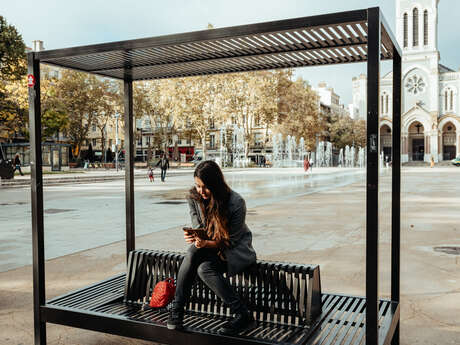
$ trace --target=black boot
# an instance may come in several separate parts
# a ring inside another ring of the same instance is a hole
[[[256,323],[253,316],[249,311],[245,310],[246,311],[239,312],[235,314],[235,318],[223,325],[221,329],[219,330],[219,334],[224,335],[234,335],[249,329],[256,327]]]
[[[175,302],[174,301],[171,309],[170,309],[168,318],[167,323],[167,328],[171,330],[181,330],[183,327],[184,307],[181,305]]]

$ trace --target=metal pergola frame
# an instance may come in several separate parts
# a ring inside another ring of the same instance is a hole
[[[380,60],[393,59],[393,67],[392,220],[391,265],[391,301],[398,303],[395,312],[396,321],[391,327],[393,345],[399,344],[400,274],[400,180],[401,92],[401,51],[379,8],[375,7],[367,9],[285,20],[142,39],[38,52],[28,53],[28,73],[35,77],[35,84],[29,87],[29,108],[31,155],[31,193],[33,256],[34,339],[36,345],[46,345],[46,323],[67,316],[69,324],[77,327],[82,315],[46,307],[43,205],[43,188],[41,143],[40,74],[40,62],[123,80],[124,90],[126,161],[125,185],[126,195],[126,255],[135,248],[134,188],[133,81],[258,70],[358,62],[367,62],[367,153],[366,196],[366,345],[380,344],[378,323],[379,311],[378,285],[379,183],[379,112]],[[101,331],[111,322],[96,318],[101,324]],[[137,326],[137,332],[143,333],[141,328]]]

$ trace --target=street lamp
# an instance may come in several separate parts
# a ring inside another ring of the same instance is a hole
[[[117,173],[118,171],[118,137],[118,122],[120,115],[121,114],[117,113],[115,114],[116,122],[116,135],[115,150],[115,154],[116,168]]]

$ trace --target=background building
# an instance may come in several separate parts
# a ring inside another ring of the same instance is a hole
[[[432,157],[435,162],[452,159],[460,153],[460,126],[459,107],[460,71],[456,71],[441,64],[437,41],[438,27],[438,6],[439,0],[396,0],[396,32],[398,42],[403,51],[402,62],[402,162],[413,161],[430,161]],[[380,116],[381,120],[380,129],[380,149],[386,154],[391,152],[392,108],[392,72],[382,77],[380,95]],[[353,79],[353,97],[354,107],[358,109],[359,116],[365,117],[366,111],[366,90],[361,84],[366,82],[365,74]]]

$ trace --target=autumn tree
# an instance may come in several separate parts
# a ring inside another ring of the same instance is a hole
[[[221,108],[222,100],[222,76],[218,75],[181,78],[176,80],[170,91],[175,90],[174,100],[171,104],[173,107],[173,114],[176,121],[184,127],[188,127],[192,128],[197,137],[201,141],[203,149],[203,159],[206,159],[206,140],[211,121],[222,122],[224,118],[224,113]]]
[[[21,36],[13,25],[8,24],[4,17],[0,15],[0,126],[10,135],[19,132],[25,134],[25,129],[28,121],[27,107],[15,101],[15,96],[10,95],[11,91],[16,91],[16,84],[23,80],[27,70],[26,64],[25,45]]]
[[[327,126],[330,140],[333,144],[335,148],[343,148],[348,145],[349,146],[357,146],[364,147],[366,144],[366,121],[358,119],[356,121],[346,114],[340,114],[336,112],[332,112],[329,118]]]
[[[292,135],[298,138],[304,137],[306,147],[312,150],[315,146],[315,139],[316,135],[321,129],[321,124],[318,109],[319,100],[317,95],[303,79],[299,78],[282,90],[282,99],[283,103],[281,106],[283,116],[280,121],[279,131],[284,135]]]
[[[97,105],[99,100],[104,96],[103,91],[98,85],[99,82],[96,76],[80,72],[68,70],[63,70],[56,89],[57,91],[56,96],[62,101],[62,110],[69,115],[69,124],[66,133],[73,145],[73,155],[79,157],[82,145],[84,141],[88,136],[89,129],[99,109]]]
[[[101,150],[103,157],[105,157],[106,145],[105,147],[107,131],[109,126],[114,118],[116,113],[120,113],[122,106],[122,99],[120,91],[121,83],[116,81],[103,78],[96,77],[93,81],[91,92],[102,96],[94,100],[93,107],[95,111],[92,122],[100,132]]]
[[[0,15],[0,80],[19,80],[26,74],[27,68],[25,64],[26,57],[25,52],[25,45],[21,36],[13,25],[9,25],[4,17]]]

